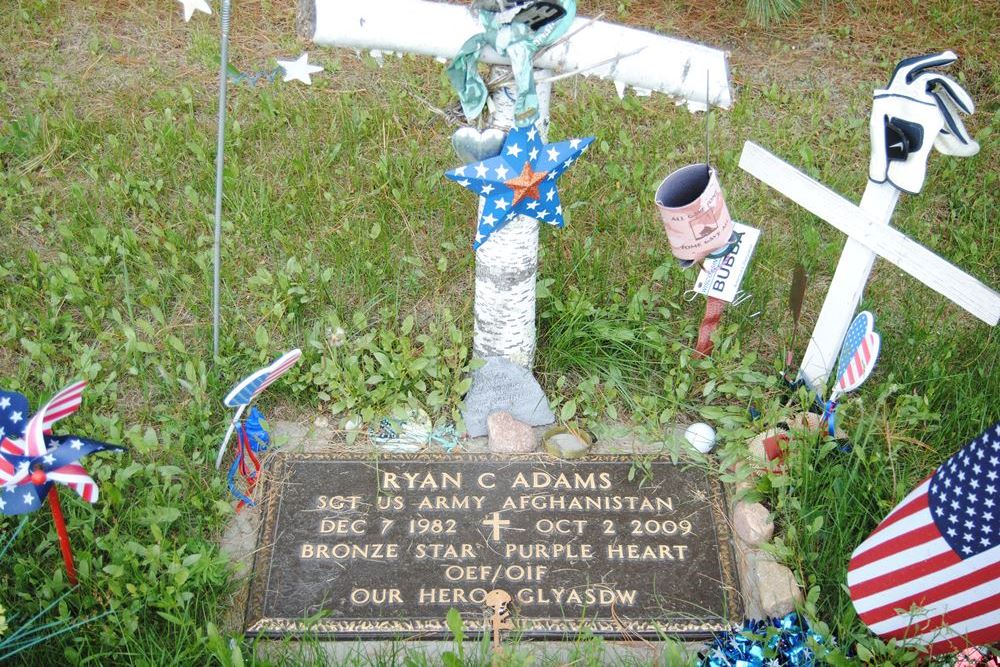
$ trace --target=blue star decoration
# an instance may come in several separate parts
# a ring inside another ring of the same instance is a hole
[[[530,126],[511,129],[498,156],[446,171],[446,176],[485,199],[473,246],[476,250],[497,231],[518,215],[524,215],[558,228],[564,227],[563,211],[556,187],[556,179],[594,142],[594,137],[575,139],[549,144],[543,142],[536,126]]]

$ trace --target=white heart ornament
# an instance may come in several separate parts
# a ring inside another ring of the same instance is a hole
[[[495,156],[499,154],[506,136],[504,132],[495,128],[490,128],[480,131],[472,127],[462,127],[455,132],[452,138],[452,145],[459,159],[467,163],[481,161]]]

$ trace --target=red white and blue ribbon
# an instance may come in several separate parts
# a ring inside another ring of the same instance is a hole
[[[256,408],[252,408],[248,417],[237,429],[237,451],[236,456],[229,469],[227,477],[229,491],[239,500],[237,511],[245,505],[254,506],[255,504],[250,497],[258,479],[261,466],[259,455],[265,451],[270,443],[269,434],[265,428],[263,416]],[[245,482],[245,492],[241,492],[237,487],[236,476],[238,472]]]
[[[873,331],[874,317],[869,311],[863,311],[857,315],[849,328],[842,346],[838,363],[838,375],[831,395],[825,407],[824,418],[828,426],[828,432],[832,437],[835,433],[835,415],[837,400],[840,396],[861,386],[871,374],[876,364],[880,351],[881,340],[879,334]]]
[[[237,409],[224,437],[217,456],[216,469],[220,468],[227,444],[238,424],[243,412],[257,396],[289,370],[301,357],[301,350],[296,348],[284,354],[270,365],[255,372],[237,383],[224,399],[224,404],[228,407]]]

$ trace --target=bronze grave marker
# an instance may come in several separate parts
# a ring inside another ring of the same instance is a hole
[[[246,630],[249,635],[277,636],[308,632],[327,639],[449,638],[445,617],[452,606],[462,613],[468,633],[485,632],[484,602],[489,591],[500,588],[512,597],[514,631],[527,638],[571,638],[586,628],[598,635],[614,638],[655,637],[664,634],[689,638],[703,637],[741,619],[740,599],[721,486],[701,471],[657,459],[649,465],[650,476],[638,468],[630,481],[631,457],[599,456],[571,462],[538,457],[387,455],[381,458],[326,454],[278,455],[273,458],[262,490],[264,518],[252,578]]]

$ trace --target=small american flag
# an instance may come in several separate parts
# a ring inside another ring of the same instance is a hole
[[[869,376],[875,367],[880,351],[880,335],[875,332],[868,332],[862,338],[853,353],[846,361],[844,368],[835,385],[833,398],[840,394],[848,392],[860,386]]]
[[[838,385],[840,379],[845,376],[862,342],[874,329],[874,315],[868,311],[861,311],[852,321],[845,335],[839,355],[837,371]]]
[[[973,645],[1000,642],[1000,495],[1000,421],[944,463],[898,505],[852,555],[847,580],[856,612],[872,631],[883,638],[924,646],[933,654],[952,652]]]
[[[285,354],[268,366],[255,372],[237,384],[224,399],[225,406],[236,407],[248,405],[254,398],[291,368],[301,357],[301,352],[298,348],[285,353]]]

